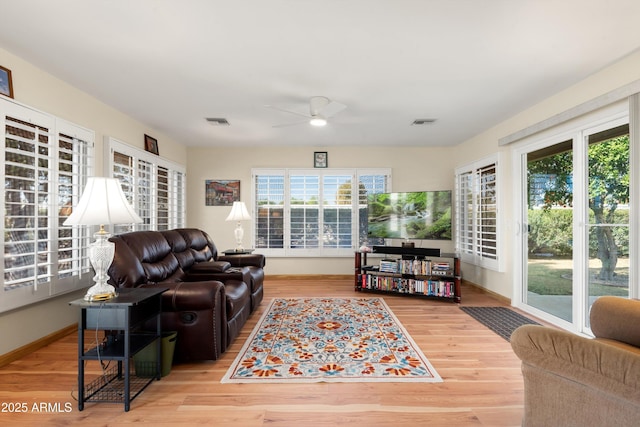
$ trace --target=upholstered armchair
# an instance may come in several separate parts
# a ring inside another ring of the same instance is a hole
[[[511,336],[511,344],[516,354],[522,361],[525,391],[523,427],[534,427],[635,426],[640,425],[640,300],[631,300],[619,297],[601,296],[593,303],[590,314],[590,325],[595,338],[591,339],[549,327],[529,325],[519,327]]]

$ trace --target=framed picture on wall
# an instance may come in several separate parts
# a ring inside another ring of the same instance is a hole
[[[10,70],[0,65],[0,94],[6,96],[10,98],[14,98],[13,92],[12,77]]]
[[[157,139],[145,134],[144,136],[145,144],[145,150],[152,153],[156,155],[159,155],[158,143]]]
[[[328,153],[326,152],[314,152],[314,167],[317,168],[327,168],[328,166]]]
[[[234,201],[240,201],[240,180],[205,180],[205,206],[228,206],[232,205]]]

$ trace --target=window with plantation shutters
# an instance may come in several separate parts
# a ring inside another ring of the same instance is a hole
[[[166,230],[185,226],[186,212],[185,202],[186,192],[186,176],[184,166],[168,161],[145,151],[139,150],[110,137],[108,142],[111,155],[109,168],[113,177],[120,181],[125,195],[143,221],[139,224],[127,224],[114,226],[114,235],[136,230]]]
[[[456,169],[456,237],[457,249],[463,261],[495,270],[500,270],[499,257],[500,249],[498,232],[499,228],[498,203],[498,160],[493,158]]]
[[[479,225],[477,228],[477,238],[479,246],[479,252],[483,258],[497,260],[497,205],[496,182],[496,164],[483,167],[478,170],[479,180],[479,189],[478,193],[479,200],[477,212],[477,221]]]
[[[58,132],[58,173],[56,182],[58,191],[57,198],[58,202],[57,217],[58,230],[57,237],[58,275],[59,279],[81,275],[92,274],[91,268],[88,256],[88,246],[91,240],[91,232],[90,228],[63,226],[64,222],[71,212],[70,206],[77,204],[84,188],[90,171],[89,164],[89,158],[93,143],[68,134],[63,130]],[[67,126],[59,126],[63,128]]]
[[[135,183],[132,201],[132,205],[136,207],[138,213],[142,220],[142,223],[136,225],[136,230],[151,230],[153,229],[154,183],[154,166],[152,162],[136,157],[135,162],[137,166]],[[134,227],[128,226],[126,231],[132,231]]]
[[[367,194],[389,191],[390,186],[390,169],[367,170],[349,169],[303,169],[299,170],[279,169],[256,169],[253,171],[254,209],[255,247],[261,249],[263,253],[275,256],[352,256],[354,249],[367,242]]]
[[[285,246],[284,235],[285,177],[285,171],[270,171],[258,171],[254,176],[254,208],[255,241],[255,247],[270,250],[284,250]]]
[[[0,311],[12,309],[89,285],[92,274],[87,254],[91,235],[87,227],[65,227],[62,222],[70,215],[72,207],[79,199],[91,170],[94,136],[93,132],[50,115],[10,101],[0,100],[0,110],[2,122],[2,155],[3,160],[2,179],[4,183],[2,220],[4,230],[2,234],[3,260],[2,266],[3,284],[0,299]]]

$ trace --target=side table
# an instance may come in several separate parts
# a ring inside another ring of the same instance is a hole
[[[136,397],[155,379],[161,379],[161,339],[162,335],[160,316],[162,308],[161,294],[168,288],[124,288],[117,291],[117,296],[109,300],[92,302],[81,299],[72,301],[68,304],[81,308],[78,326],[78,409],[82,412],[85,402],[101,402],[124,403],[124,410],[129,411],[131,401]],[[158,358],[155,368],[155,374],[150,377],[132,377],[131,357],[156,340]],[[86,360],[95,360],[101,363],[106,360],[117,361],[117,367],[109,370],[85,387],[84,378],[84,366]],[[85,351],[85,330],[97,330],[120,331],[115,338]],[[156,317],[156,333],[144,332],[140,329],[143,323]]]

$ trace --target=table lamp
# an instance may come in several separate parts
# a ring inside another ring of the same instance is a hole
[[[236,227],[234,231],[235,236],[237,245],[235,250],[238,252],[242,252],[244,249],[242,245],[242,241],[244,233],[241,223],[241,221],[246,220],[250,220],[251,218],[247,210],[245,203],[237,201],[233,203],[232,209],[225,221],[237,221]]]
[[[89,258],[95,273],[94,279],[95,284],[89,288],[84,298],[88,301],[96,301],[110,299],[116,295],[114,287],[107,283],[109,279],[107,272],[113,260],[115,252],[115,244],[107,240],[111,235],[105,230],[104,225],[115,224],[122,224],[139,223],[143,220],[137,215],[126,199],[118,180],[114,178],[90,177],[79,202],[73,209],[71,215],[64,221],[63,225],[100,225],[100,230],[93,235],[96,240],[89,247]]]

